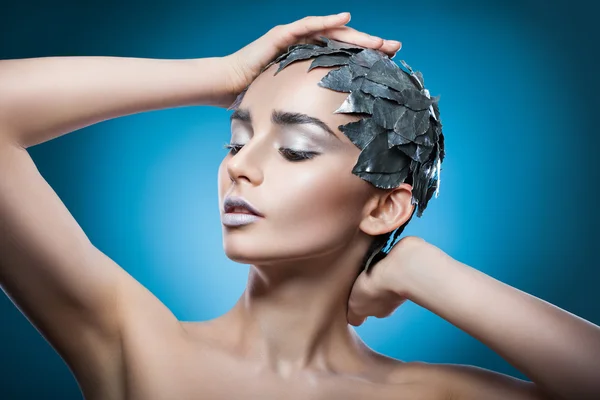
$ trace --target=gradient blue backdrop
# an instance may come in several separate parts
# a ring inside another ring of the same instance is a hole
[[[216,3],[180,0],[122,3],[114,1],[88,3],[59,0],[49,3],[13,3],[0,11],[0,59],[60,55],[103,55],[161,58],[189,58],[228,55],[266,32],[270,27],[303,17],[348,11],[354,13],[350,26],[383,37],[401,40],[405,45],[398,56],[422,72],[432,95],[441,94],[440,108],[446,137],[447,158],[443,166],[440,198],[432,200],[422,219],[414,219],[405,234],[421,236],[460,260],[496,278],[594,322],[600,323],[598,207],[596,184],[598,80],[595,75],[598,48],[594,12],[588,3],[527,1],[443,1],[412,2],[304,1],[297,4],[278,1],[232,1]],[[210,107],[191,107],[148,113],[107,121],[29,149],[40,171],[95,244],[159,297],[182,320],[206,320],[224,313],[234,304],[246,284],[247,266],[233,263],[223,255],[217,196],[217,167],[226,152],[221,146],[229,139],[228,111]],[[409,302],[388,319],[371,319],[356,330],[373,349],[401,359],[476,365],[523,378],[520,373],[488,348],[441,318]],[[5,296],[0,296],[0,399],[81,399],[77,384],[61,359]]]

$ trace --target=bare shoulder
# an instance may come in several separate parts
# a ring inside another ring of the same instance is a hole
[[[436,388],[440,391],[446,393],[448,399],[459,400],[481,399],[498,400],[508,399],[519,400],[553,400],[538,387],[534,383],[483,368],[470,365],[452,364],[439,364],[416,361],[398,364],[390,375],[390,380],[394,383],[404,383],[415,382],[426,383]]]

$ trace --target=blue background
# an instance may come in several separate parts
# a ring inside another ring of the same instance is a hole
[[[598,80],[595,75],[598,44],[595,11],[584,2],[500,1],[440,1],[412,2],[304,1],[299,4],[270,1],[230,1],[213,4],[195,1],[105,2],[92,3],[58,0],[50,3],[14,2],[0,11],[0,58],[79,55],[99,55],[162,58],[190,58],[228,55],[265,33],[271,27],[307,16],[352,11],[351,27],[386,38],[401,40],[405,45],[395,60],[404,59],[423,74],[432,95],[441,94],[440,106],[448,154],[442,168],[440,198],[432,200],[422,218],[415,218],[404,233],[423,237],[454,257],[498,279],[600,325],[598,205],[597,133]],[[223,254],[217,195],[217,167],[226,152],[221,146],[229,139],[229,111],[211,107],[188,107],[129,116],[105,122],[28,149],[43,176],[53,187],[95,245],[122,266],[164,302],[182,320],[203,320],[216,317],[231,308],[245,287],[248,266],[233,263]],[[522,374],[477,340],[432,313],[409,302],[387,319],[371,319],[357,329],[368,346],[399,359],[475,365],[523,378]],[[82,398],[68,367],[6,297],[0,295],[0,399]]]

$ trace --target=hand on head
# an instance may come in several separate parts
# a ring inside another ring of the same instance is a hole
[[[320,36],[325,36],[329,38],[365,47],[380,50],[392,58],[400,48],[402,43],[396,41],[386,40],[363,33],[344,25],[350,21],[350,13],[342,13],[337,15],[323,16],[314,16],[306,17],[291,23],[276,26],[259,38],[236,52],[225,57],[225,72],[227,76],[227,91],[229,98],[224,100],[223,104],[233,102],[238,94],[249,85],[260,73],[264,67],[293,44],[317,42]]]

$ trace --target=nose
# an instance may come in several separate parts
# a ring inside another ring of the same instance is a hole
[[[235,154],[228,156],[230,157],[226,164],[228,174],[231,180],[238,183],[241,180],[245,180],[254,185],[258,185],[262,182],[263,178],[262,168],[260,164],[262,160],[264,160],[265,151],[258,146],[256,142],[254,143],[247,143]]]

